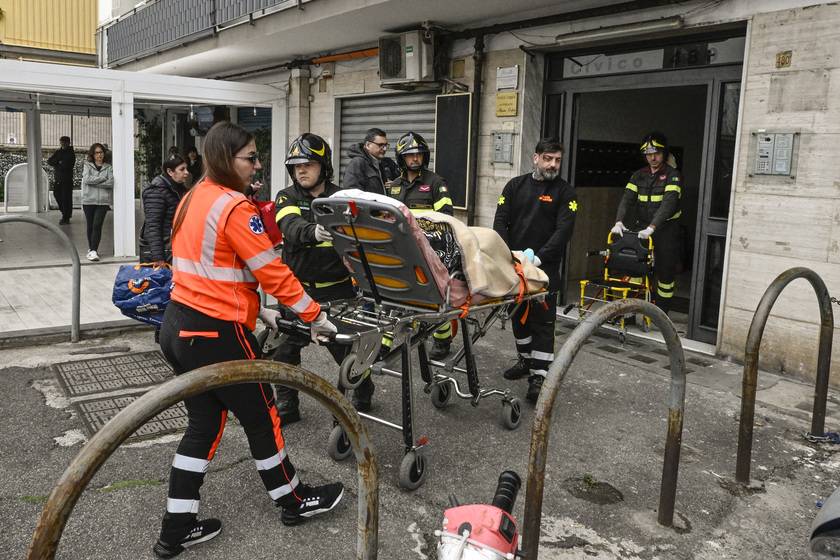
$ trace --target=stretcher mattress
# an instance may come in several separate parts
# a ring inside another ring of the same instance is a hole
[[[374,201],[392,206],[405,218],[411,231],[411,236],[417,244],[432,274],[443,301],[448,292],[450,305],[457,307],[469,302],[476,304],[488,299],[540,292],[548,286],[548,276],[521,253],[512,253],[500,236],[492,228],[470,227],[454,217],[435,212],[425,212],[415,217],[403,203],[389,197],[354,189],[346,189],[334,194],[331,198],[337,198]],[[448,271],[427,239],[427,232],[436,229],[452,233],[459,253],[461,266],[459,271]],[[345,264],[354,275],[360,272],[355,270],[343,255]],[[523,287],[523,278],[528,287]],[[422,228],[418,221],[423,221]],[[518,273],[517,264],[521,265]]]

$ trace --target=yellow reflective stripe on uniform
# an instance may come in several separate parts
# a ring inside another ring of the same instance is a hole
[[[662,289],[673,289],[675,285],[675,282],[668,283],[658,282],[659,287]]]
[[[435,211],[439,211],[440,209],[446,205],[452,205],[452,202],[450,198],[446,197],[439,199],[438,201],[434,203],[433,207]]]
[[[681,187],[678,185],[673,184],[671,185],[667,185],[665,188],[665,192],[674,191],[680,193],[681,193]]]
[[[639,202],[647,202],[649,201],[649,197],[646,195],[639,195],[638,198]]]
[[[635,184],[629,183],[626,185],[626,189],[628,189],[634,192],[638,192],[638,188]]]
[[[660,202],[664,199],[664,195],[653,195],[648,199],[652,202]]]
[[[335,285],[340,284],[347,281],[349,277],[346,277],[340,280],[328,282],[309,282],[301,281],[300,283],[305,286],[308,287],[322,288],[329,287]]]
[[[316,245],[316,247],[333,247],[333,243],[331,242],[321,242]]]
[[[678,211],[677,213],[672,216],[673,217],[668,218],[668,220],[672,220],[677,218],[680,217],[681,213],[681,211]]]
[[[278,222],[284,217],[288,215],[293,214],[301,215],[300,209],[296,206],[287,206],[282,208],[277,212],[276,217],[276,221]]]

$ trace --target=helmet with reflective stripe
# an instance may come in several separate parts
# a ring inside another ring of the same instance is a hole
[[[332,180],[333,176],[332,156],[331,149],[327,143],[320,137],[314,134],[308,133],[304,133],[291,143],[285,163],[288,172],[293,181],[296,182],[294,165],[311,162],[316,162],[321,164],[321,169],[319,177],[318,184],[323,182]]]
[[[422,136],[416,133],[409,131],[398,140],[396,148],[396,157],[399,168],[408,169],[404,157],[406,154],[417,153],[422,153],[422,169],[428,166],[430,158],[430,151],[427,143]]]
[[[652,132],[646,135],[640,148],[643,155],[647,155],[659,152],[665,154],[666,159],[669,152],[668,141],[664,134],[657,132]]]

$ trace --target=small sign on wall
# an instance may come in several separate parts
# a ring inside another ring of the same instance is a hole
[[[497,67],[497,82],[496,84],[497,90],[506,89],[516,89],[518,85],[518,81],[519,65],[511,67]]]
[[[792,51],[785,51],[787,52],[778,53],[776,56],[775,68],[787,68],[791,66]]]
[[[503,116],[517,116],[517,109],[518,93],[514,92],[509,93],[496,93],[496,116],[502,117]]]

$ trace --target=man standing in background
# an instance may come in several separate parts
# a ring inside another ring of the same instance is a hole
[[[371,128],[366,133],[363,143],[354,144],[348,148],[347,153],[351,160],[345,172],[341,188],[348,189],[356,189],[379,194],[387,194],[387,190],[390,186],[392,181],[399,173],[395,162],[386,156],[386,151],[389,146],[385,132],[378,128]]]
[[[65,225],[69,224],[72,213],[72,207],[73,175],[75,163],[75,153],[71,145],[71,139],[67,136],[62,136],[59,141],[61,147],[48,159],[47,163],[54,168],[54,195],[59,209],[62,215],[58,225]]]

